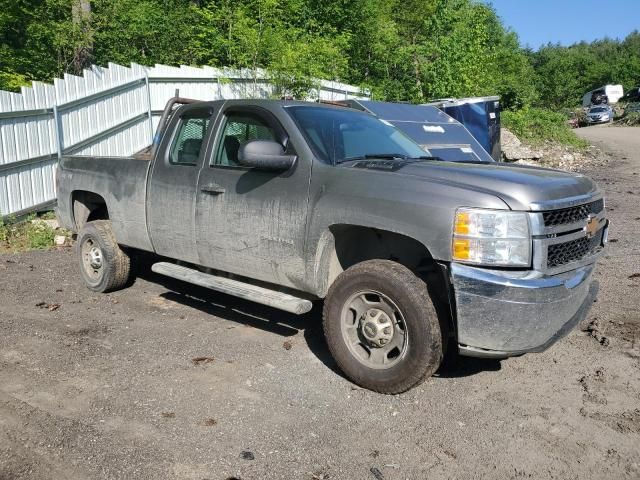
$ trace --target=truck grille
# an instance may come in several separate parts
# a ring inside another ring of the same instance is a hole
[[[597,234],[590,238],[585,237],[558,244],[549,245],[547,252],[547,267],[552,268],[564,265],[573,262],[581,260],[587,256],[595,253],[600,249],[602,242],[603,229],[600,229]]]
[[[600,199],[587,204],[561,209],[544,212],[543,213],[544,226],[555,226],[575,223],[588,218],[589,214],[598,214],[604,209],[604,203],[602,199]]]

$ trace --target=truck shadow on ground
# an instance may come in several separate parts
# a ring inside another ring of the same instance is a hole
[[[222,319],[285,337],[292,337],[302,332],[309,349],[327,367],[344,378],[328,350],[322,330],[322,302],[317,300],[309,313],[302,315],[296,315],[184,282],[157,274],[148,269],[137,272],[137,277],[165,287],[168,291],[161,294],[162,298]],[[464,357],[459,355],[454,342],[447,348],[447,353],[439,370],[434,374],[434,378],[461,378],[488,371],[498,371],[502,367],[499,360]]]

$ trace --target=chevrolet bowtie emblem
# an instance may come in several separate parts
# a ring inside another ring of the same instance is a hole
[[[586,231],[587,238],[591,238],[597,233],[599,225],[599,221],[598,220],[595,216],[591,215],[589,215],[586,225],[584,228],[585,233]]]

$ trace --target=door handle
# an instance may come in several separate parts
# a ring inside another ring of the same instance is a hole
[[[214,183],[208,185],[202,186],[200,190],[205,193],[211,194],[213,195],[217,195],[225,193],[225,188],[220,185]]]

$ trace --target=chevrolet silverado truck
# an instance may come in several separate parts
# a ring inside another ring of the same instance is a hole
[[[396,394],[416,386],[439,369],[447,345],[454,345],[462,356],[502,358],[542,351],[572,329],[585,315],[596,295],[597,282],[591,280],[594,266],[606,243],[608,226],[602,192],[586,175],[494,162],[449,162],[430,155],[392,125],[369,114],[344,107],[292,101],[225,100],[167,105],[150,152],[127,158],[68,156],[61,158],[57,175],[58,215],[63,226],[77,232],[77,256],[82,279],[93,291],[106,292],[125,287],[133,273],[130,261],[141,251],[155,254],[154,272],[299,315],[309,311],[315,301],[323,301],[323,327],[328,347],[341,371],[356,384],[381,393]]]

